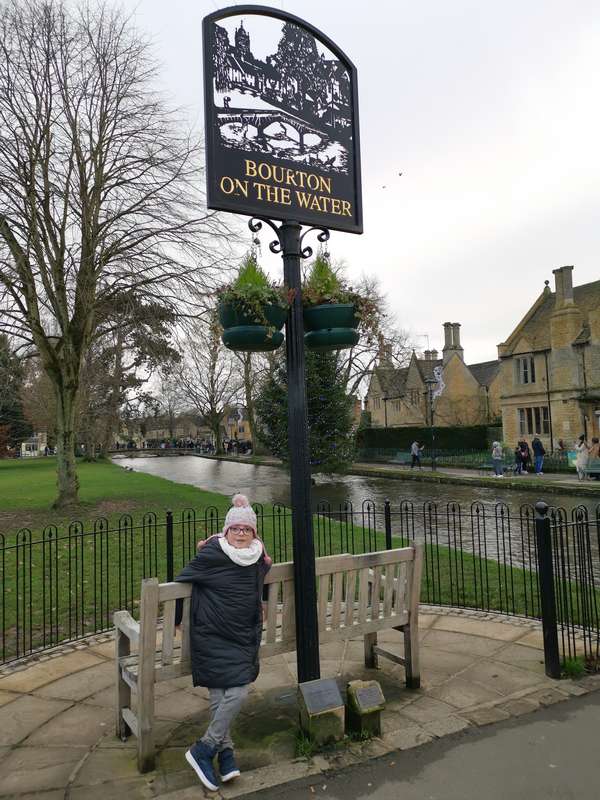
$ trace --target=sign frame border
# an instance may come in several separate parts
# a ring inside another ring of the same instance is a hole
[[[344,64],[350,74],[351,85],[353,157],[352,161],[354,172],[354,200],[356,212],[352,226],[338,228],[328,221],[323,227],[343,233],[363,234],[363,218],[359,118],[357,70],[353,62],[336,43],[320,30],[300,17],[280,9],[259,5],[237,5],[226,7],[203,17],[203,54],[202,58],[204,78],[205,155],[214,152],[215,144],[215,135],[214,126],[207,126],[207,121],[213,117],[213,76],[214,70],[211,55],[210,27],[212,23],[229,17],[247,15],[270,17],[292,23],[306,30],[325,46]],[[258,212],[256,208],[244,210],[241,202],[239,212],[217,204],[208,204],[213,171],[210,159],[206,157],[206,188],[207,208],[253,217],[267,217],[284,222],[297,221],[304,225],[312,227],[319,224],[314,221],[297,219],[300,215],[287,216],[276,208],[264,209],[264,213]]]

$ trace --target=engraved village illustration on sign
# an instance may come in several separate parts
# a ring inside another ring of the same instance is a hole
[[[260,206],[271,215],[293,216],[296,208],[315,217],[325,214],[355,220],[352,188],[354,181],[353,154],[352,86],[348,70],[326,47],[307,31],[290,22],[267,18],[232,16],[212,23],[209,32],[212,73],[211,135],[215,154],[220,154],[208,193],[227,211],[226,198],[251,204],[253,213]],[[259,24],[263,58],[256,56],[258,40],[252,41],[249,28]]]

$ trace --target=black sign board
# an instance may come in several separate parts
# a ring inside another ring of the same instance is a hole
[[[302,695],[307,710],[309,714],[316,714],[344,706],[340,691],[335,679],[320,679],[312,681],[304,682],[299,685],[299,689]]]
[[[223,9],[203,19],[207,203],[209,208],[306,224],[355,233],[362,233],[362,213],[356,68],[330,39],[305,21],[278,9],[241,5]]]

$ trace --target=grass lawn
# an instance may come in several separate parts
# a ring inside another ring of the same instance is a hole
[[[128,472],[110,462],[87,463],[79,460],[77,466],[80,483],[80,503],[64,512],[53,511],[51,506],[56,496],[56,458],[40,458],[0,460],[0,533],[11,534],[22,528],[29,528],[34,532],[40,532],[46,524],[63,526],[73,520],[80,520],[85,524],[96,517],[106,517],[113,523],[121,514],[151,511],[162,514],[168,509],[178,512],[185,508],[196,508],[215,505],[220,508],[227,508],[228,499],[219,494],[207,492],[190,485],[176,483],[139,472]]]

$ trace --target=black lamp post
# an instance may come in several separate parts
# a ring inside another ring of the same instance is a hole
[[[436,379],[432,377],[429,377],[424,380],[427,385],[429,419],[431,441],[432,457],[432,470],[436,471],[435,433],[434,422],[433,390],[437,383]]]
[[[304,237],[312,231],[318,231],[318,240],[325,243],[329,238],[329,230],[320,227],[310,228],[301,234],[301,224],[287,220],[278,227],[270,218],[252,218],[248,224],[252,233],[257,233],[265,222],[278,237],[269,244],[270,252],[282,254],[285,284],[294,294],[286,325],[286,359],[288,390],[288,438],[292,516],[295,598],[298,681],[302,683],[320,678],[319,637],[316,598],[316,572],[311,504],[311,488],[305,370],[304,329],[302,301],[300,261],[312,256],[312,248],[302,245]]]

